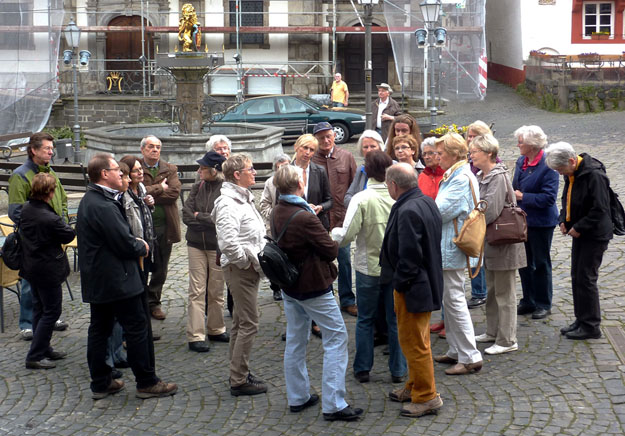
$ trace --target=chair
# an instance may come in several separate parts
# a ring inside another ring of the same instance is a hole
[[[19,303],[20,299],[20,292],[19,281],[20,279],[18,271],[9,269],[4,263],[0,256],[0,332],[4,334],[4,309],[3,305],[4,301],[4,290],[6,289],[16,294]]]

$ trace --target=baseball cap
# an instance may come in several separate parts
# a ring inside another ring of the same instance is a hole
[[[323,131],[329,130],[333,130],[333,128],[331,124],[327,122],[318,122],[314,127],[313,131],[313,135]]]

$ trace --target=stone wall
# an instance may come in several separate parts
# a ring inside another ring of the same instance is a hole
[[[625,110],[625,85],[612,84],[576,85],[556,83],[540,83],[527,79],[520,92],[533,99],[538,106],[546,110],[570,112],[595,112],[615,110]]]

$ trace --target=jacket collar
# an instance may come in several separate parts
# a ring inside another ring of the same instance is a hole
[[[242,203],[254,203],[254,196],[249,189],[244,188],[230,182],[224,181],[221,188],[221,194],[225,196],[233,198],[233,199]]]
[[[87,188],[88,191],[93,191],[101,195],[106,199],[112,201],[117,201],[117,195],[110,191],[105,189],[101,186],[94,183],[89,183],[88,187]]]
[[[469,162],[466,160],[462,160],[457,162],[451,167],[447,170],[445,172],[443,175],[442,181],[445,182],[454,176],[456,170],[460,169]]]

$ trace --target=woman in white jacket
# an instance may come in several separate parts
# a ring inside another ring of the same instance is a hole
[[[258,330],[258,319],[257,296],[259,288],[261,270],[257,256],[264,245],[265,226],[263,220],[254,203],[254,196],[249,189],[255,182],[255,171],[250,157],[244,154],[234,154],[225,161],[222,166],[225,181],[222,185],[220,197],[215,201],[212,216],[215,223],[219,249],[221,253],[220,261],[225,279],[231,291],[234,300],[233,321],[230,338],[230,391],[233,396],[259,394],[268,391],[265,383],[251,374],[249,367],[249,359],[254,339]]]

